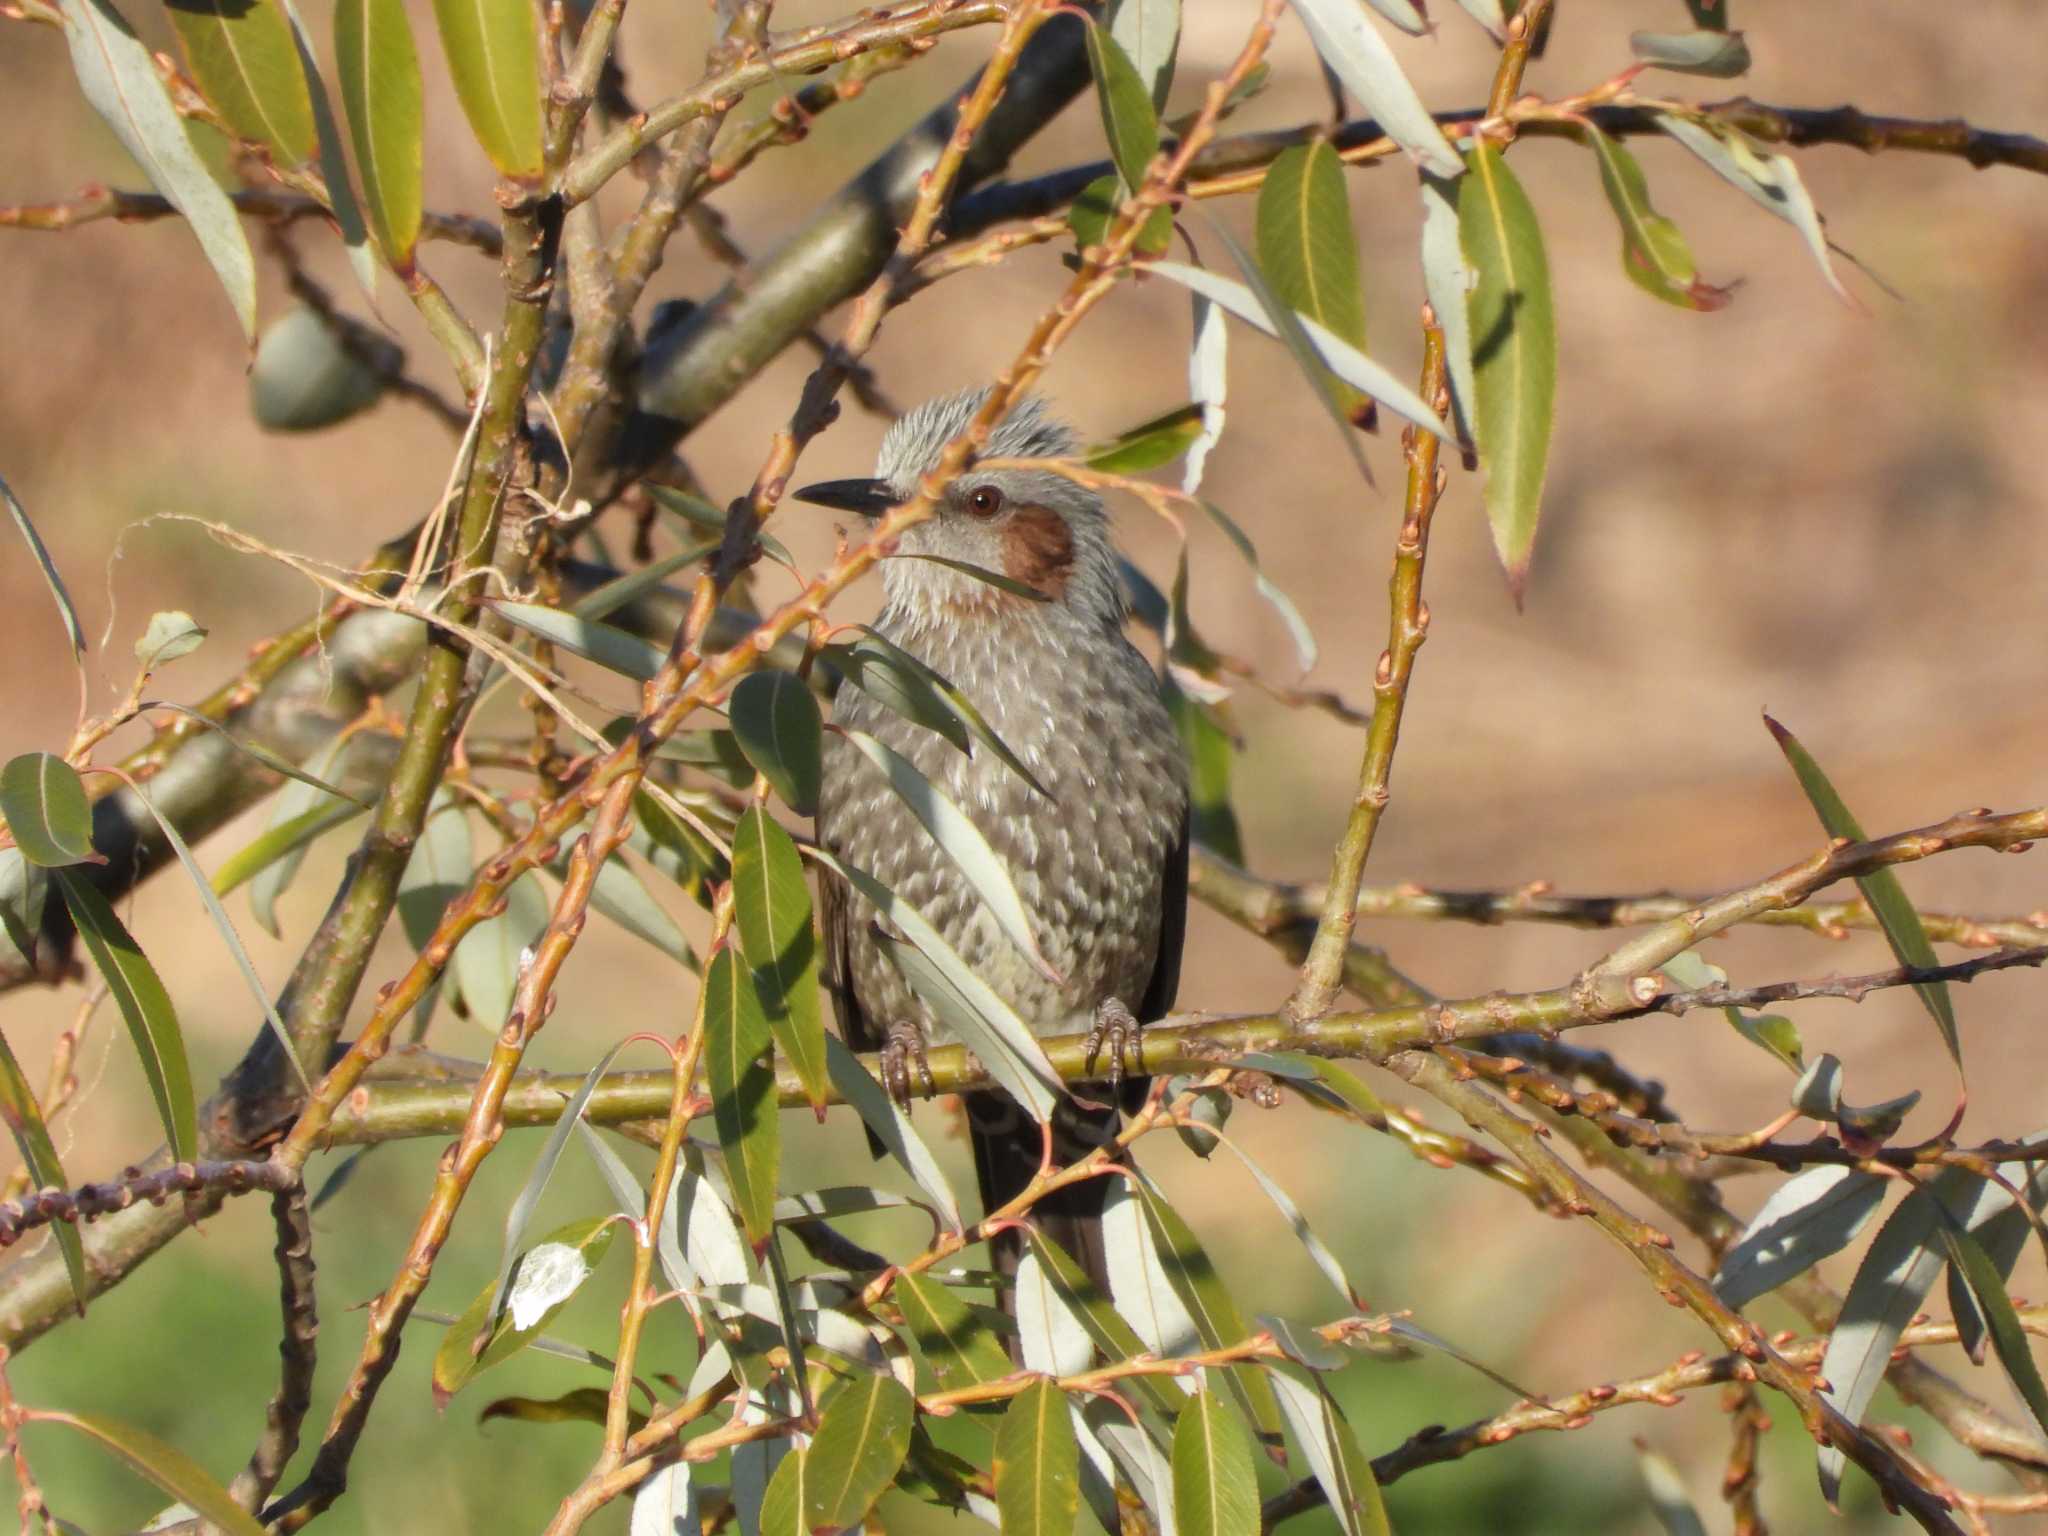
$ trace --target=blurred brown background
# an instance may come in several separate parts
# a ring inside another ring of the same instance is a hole
[[[1637,143],[1658,207],[1685,229],[1707,280],[1742,284],[1727,311],[1705,317],[1657,305],[1626,282],[1591,158],[1567,142],[1528,141],[1513,159],[1541,214],[1557,289],[1563,367],[1553,465],[1526,612],[1515,613],[1494,563],[1474,477],[1453,473],[1427,573],[1432,614],[1371,879],[1469,887],[1549,879],[1568,892],[1717,888],[1759,877],[1815,847],[1816,826],[1758,719],[1765,707],[1803,736],[1873,833],[1929,821],[1962,806],[2035,804],[2048,788],[2041,570],[2048,540],[2038,436],[2048,424],[2048,182],[1953,161],[1822,147],[1797,158],[1832,235],[1899,295],[1843,266],[1857,308],[1829,294],[1797,238],[1665,141]],[[97,706],[127,687],[130,643],[154,608],[189,608],[213,638],[160,685],[193,698],[317,599],[308,582],[149,515],[196,513],[320,559],[351,562],[422,515],[445,481],[451,440],[425,413],[396,402],[318,437],[268,437],[250,422],[233,320],[188,233],[171,223],[0,235],[0,469],[41,526],[86,617]],[[1541,1220],[1491,1183],[1422,1166],[1381,1140],[1245,1112],[1247,1142],[1298,1196],[1376,1305],[1402,1308],[1541,1391],[1640,1372],[1708,1341],[1593,1230]],[[28,1400],[106,1408],[177,1438],[225,1478],[248,1448],[274,1369],[267,1222],[246,1202],[20,1360],[13,1377]],[[1243,523],[1322,641],[1314,683],[1369,705],[1397,507],[1395,443],[1370,445],[1382,489],[1368,491],[1280,348],[1234,330],[1230,422],[1206,489]],[[2037,8],[2017,0],[1944,7],[1811,3],[1738,9],[1757,61],[1741,90],[1772,104],[1865,109],[2042,133]],[[468,1396],[436,1420],[423,1383],[438,1330],[418,1325],[331,1525],[340,1530],[536,1529],[596,1444],[585,1430],[473,1425]],[[1616,1413],[1567,1441],[1543,1435],[1399,1485],[1393,1506],[1403,1530],[1646,1530],[1628,1440],[1643,1434],[1685,1466],[1713,1529],[1724,1428],[1707,1395],[1670,1414]],[[1358,733],[1243,692],[1238,809],[1256,869],[1319,880],[1356,779]],[[1065,279],[1051,247],[942,285],[887,322],[872,361],[901,403],[988,378]],[[717,199],[744,247],[762,251],[977,61],[987,38],[969,33],[830,117]],[[140,184],[72,86],[60,36],[0,28],[0,204],[57,199],[91,179]],[[1152,282],[1118,292],[1059,355],[1044,386],[1089,436],[1108,436],[1184,399],[1185,295]],[[323,1216],[324,1359],[316,1422],[361,1336],[349,1307],[383,1285],[416,1212],[434,1147],[387,1149]],[[1714,1015],[1604,1030],[1596,1040],[1667,1083],[1694,1125],[1747,1128],[1778,1113],[1790,1081]],[[1332,1303],[1242,1172],[1161,1145],[1147,1155],[1260,1307],[1326,1315]],[[178,1001],[204,1084],[234,1061],[255,1024],[246,993],[174,874],[141,892],[132,923]],[[2038,974],[2013,972],[1959,994],[1976,1132],[2019,1135],[2048,1122]],[[1797,1009],[1808,1050],[1842,1055],[1855,1101],[1928,1089],[1910,1132],[1934,1130],[1950,1101],[1948,1068],[1910,994]],[[1366,934],[1427,986],[1452,994],[1555,984],[1605,947],[1597,934],[1379,924]],[[77,701],[60,631],[30,561],[0,542],[7,686],[0,755],[62,745]],[[535,1056],[579,1068],[628,1028],[675,1026],[675,981],[628,941],[596,934],[564,975],[564,1006]],[[1391,163],[1350,176],[1376,356],[1409,378],[1417,360],[1414,179]],[[103,1011],[85,1057],[92,1094],[59,1136],[73,1178],[102,1177],[155,1144],[154,1119],[117,1022]],[[1371,1448],[1499,1407],[1499,1392],[1440,1360],[1352,1373]],[[788,356],[685,444],[716,500],[744,489],[809,366]],[[1682,27],[1679,5],[1568,4],[1528,88],[1563,96],[1622,66],[1629,26]],[[1287,681],[1290,649],[1221,540],[1196,534],[1195,613],[1210,639]],[[1271,1006],[1289,979],[1270,952],[1198,909],[1181,1003],[1215,1011]],[[2038,863],[1965,853],[1908,870],[1906,888],[1926,907],[2004,915],[2048,906]],[[428,206],[484,215],[490,189],[418,7],[429,95]],[[489,1273],[503,1203],[532,1156],[518,1137],[489,1166],[428,1302],[456,1312]],[[96,1529],[146,1515],[151,1493],[64,1441],[31,1435],[60,1511]],[[688,83],[705,34],[701,13],[646,6],[623,29],[631,87],[644,103]],[[1493,49],[1448,3],[1436,39],[1397,44],[1426,100],[1445,109],[1481,99]],[[1885,965],[1882,943],[1744,935],[1714,952],[1741,982]],[[1321,110],[1313,57],[1291,21],[1275,47],[1276,81],[1236,122],[1272,126]],[[1191,4],[1174,111],[1236,51],[1246,8]],[[1783,1530],[1822,1525],[1797,1426],[1776,1436],[1766,1504]],[[0,1022],[32,1073],[77,993],[0,997]],[[816,478],[866,472],[882,425],[852,409],[803,464]],[[1082,102],[1024,156],[1019,174],[1099,155],[1100,123]],[[433,246],[430,268],[475,319],[489,315],[496,273],[473,252]],[[1171,576],[1173,536],[1134,505],[1121,509],[1127,546],[1157,580]],[[721,273],[680,238],[652,296],[708,295]],[[808,565],[830,555],[828,515],[792,505],[774,529]],[[303,933],[331,890],[335,857],[315,857],[282,907]],[[382,311],[430,384],[453,386],[390,284]],[[791,1155],[829,1169],[858,1139],[790,1122]],[[482,1393],[575,1386],[567,1365],[508,1366]],[[303,227],[298,244],[338,293],[359,304],[325,230]],[[584,1297],[564,1327],[602,1348],[613,1302]],[[549,1195],[558,1221],[600,1198],[579,1167]],[[266,979],[282,979],[295,951],[241,925]],[[1711,101],[1721,83],[1647,76],[1644,91]],[[249,818],[199,850],[210,868],[262,823]],[[444,1018],[441,1048],[480,1055],[483,1043]],[[1958,1361],[1976,1389],[2004,1401],[2003,1383]],[[1885,1524],[1865,1497],[1847,1530]],[[1934,1430],[1918,1444],[1951,1472]],[[2014,1288],[2039,1290],[2034,1254]]]

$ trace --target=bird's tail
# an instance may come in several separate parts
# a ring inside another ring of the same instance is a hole
[[[993,1211],[1023,1192],[1039,1172],[1043,1143],[1041,1126],[1006,1093],[980,1090],[964,1097],[983,1211]],[[1027,1213],[1030,1222],[1080,1264],[1105,1299],[1111,1294],[1102,1219],[1111,1179],[1099,1177],[1078,1181],[1035,1202]],[[1060,1167],[1079,1160],[1114,1138],[1122,1118],[1115,1106],[1089,1108],[1063,1098],[1053,1119],[1053,1162]],[[1025,1248],[1025,1233],[1012,1227],[990,1240],[992,1267],[1006,1282],[1014,1277]],[[1015,1315],[1011,1289],[1006,1283],[1002,1299],[1004,1311]]]

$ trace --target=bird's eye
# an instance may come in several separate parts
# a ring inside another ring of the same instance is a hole
[[[991,518],[999,512],[1003,505],[1003,493],[991,486],[982,486],[972,490],[967,499],[967,506],[971,513],[980,518]]]

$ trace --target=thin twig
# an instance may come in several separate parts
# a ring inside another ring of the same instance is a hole
[[[245,1467],[228,1490],[237,1503],[253,1513],[263,1505],[297,1449],[304,1418],[311,1405],[318,1327],[312,1228],[304,1186],[296,1185],[273,1195],[272,1208],[277,1237],[275,1255],[279,1271],[282,1324],[279,1348],[282,1363],[279,1387],[266,1408],[265,1430]]]

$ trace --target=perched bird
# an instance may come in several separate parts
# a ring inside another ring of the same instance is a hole
[[[949,487],[932,518],[907,530],[882,569],[886,603],[877,628],[961,689],[1049,795],[1042,795],[985,747],[970,756],[851,685],[837,695],[835,723],[872,733],[907,758],[971,819],[1006,863],[1055,982],[1004,934],[962,874],[855,746],[828,735],[816,827],[819,843],[909,899],[1038,1036],[1090,1034],[1109,1049],[1114,1072],[1136,1058],[1137,1029],[1173,1007],[1187,910],[1188,765],[1152,668],[1123,634],[1128,608],[1102,500],[1056,470],[967,467]],[[842,1036],[857,1049],[883,1049],[890,1091],[906,1099],[914,1075],[931,1091],[922,1047],[952,1039],[888,957],[870,904],[830,879],[820,899],[830,990]],[[983,390],[928,401],[893,424],[882,443],[876,477],[811,485],[798,499],[871,517],[907,500],[987,399]],[[965,1101],[984,1210],[1011,1201],[1038,1172],[1043,1144],[1040,1125],[1004,1091],[976,1090]],[[1107,1179],[1086,1179],[1033,1205],[1031,1218],[1107,1288],[1101,1221]],[[984,459],[1058,458],[1076,450],[1074,433],[1028,397],[993,429]],[[1054,1119],[1054,1161],[1064,1166],[1115,1136],[1119,1110],[1062,1100]],[[1040,601],[1003,590],[939,560],[997,571],[1037,591]],[[1012,1274],[1024,1246],[1014,1230],[992,1243],[997,1271]],[[1143,1081],[1123,1082],[1125,1105],[1142,1102]]]

